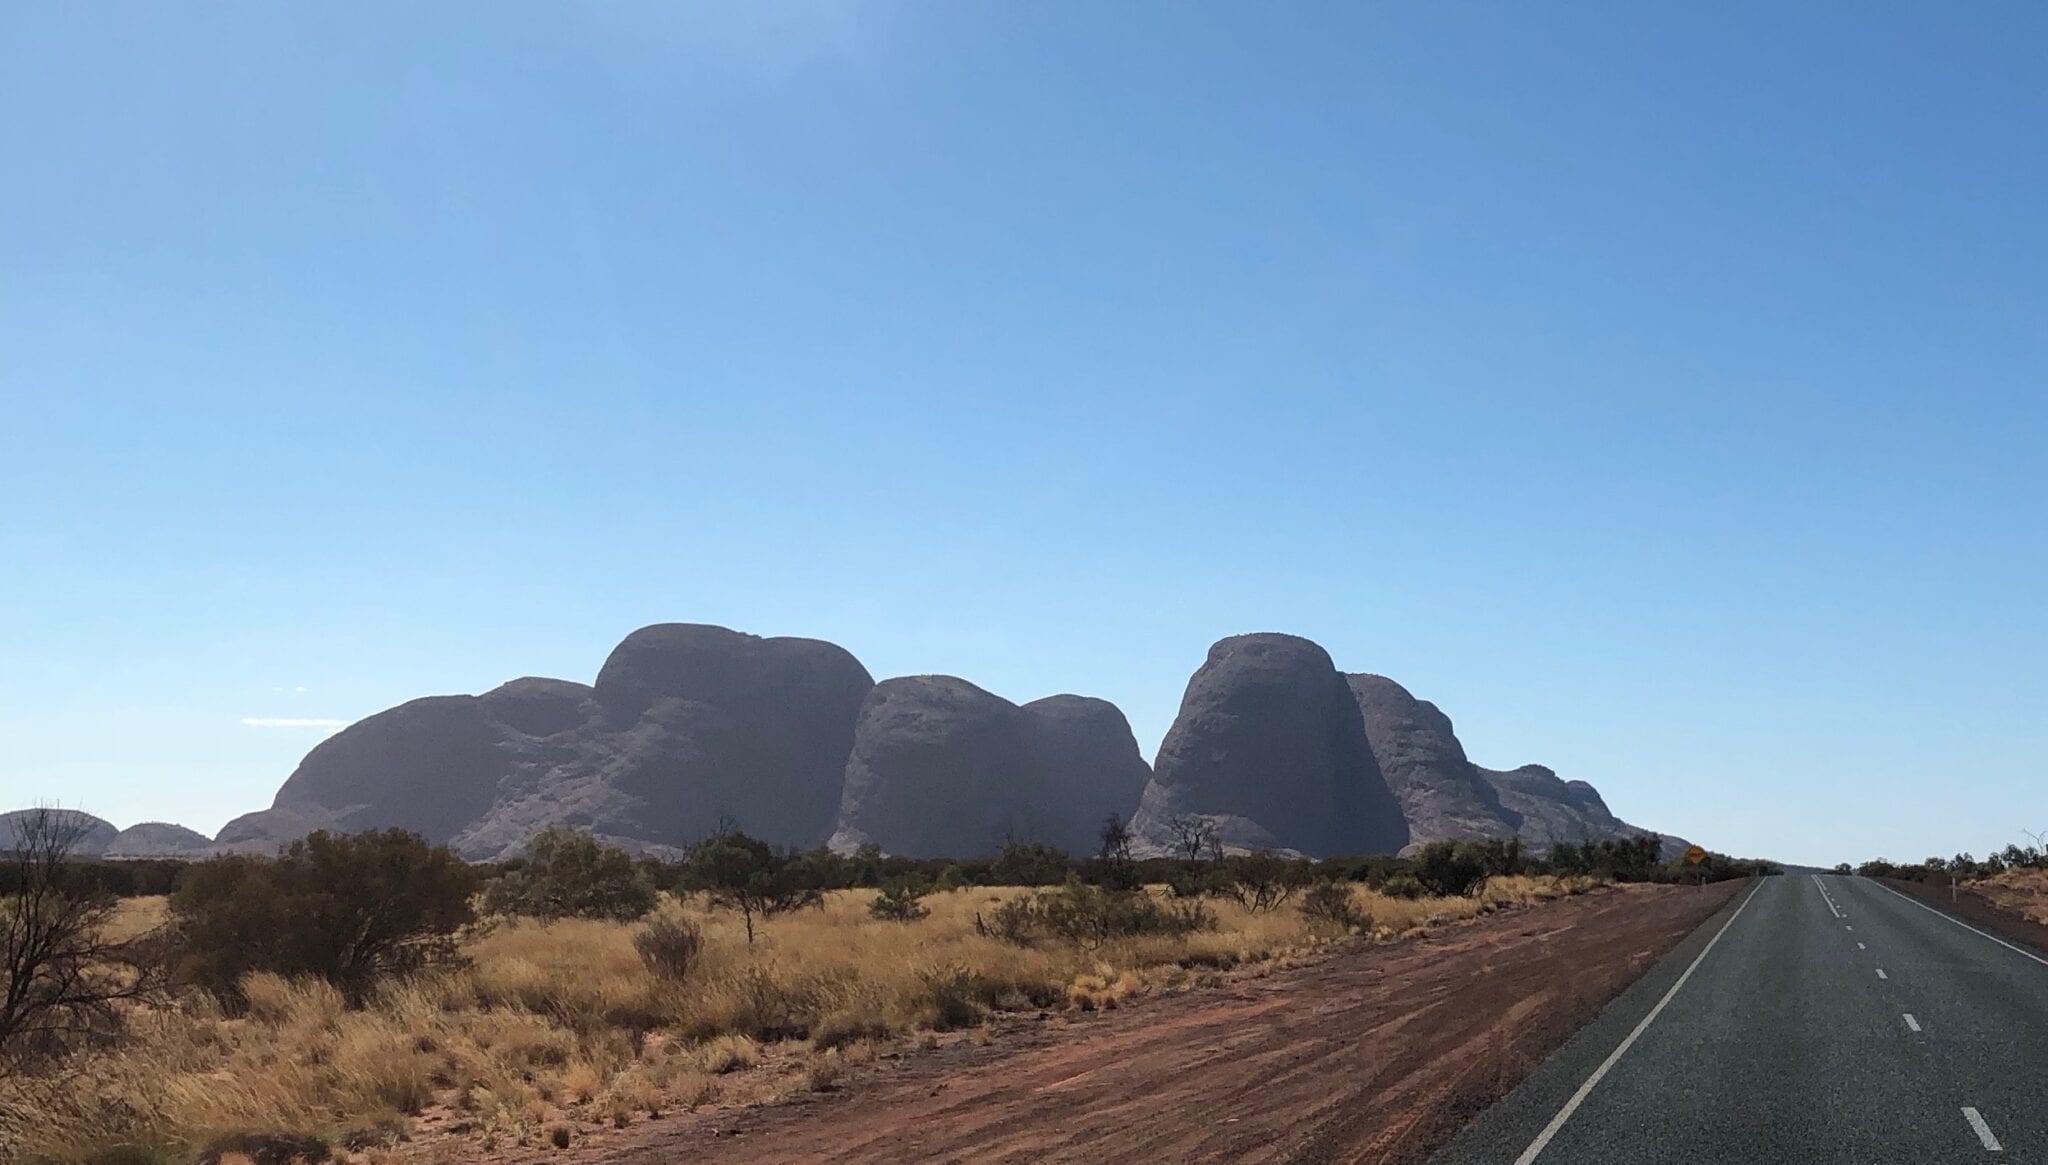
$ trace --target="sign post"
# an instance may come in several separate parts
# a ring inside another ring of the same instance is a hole
[[[1684,860],[1698,871],[1696,885],[1703,890],[1705,872],[1702,865],[1708,856],[1708,852],[1698,845],[1692,845],[1683,856]]]

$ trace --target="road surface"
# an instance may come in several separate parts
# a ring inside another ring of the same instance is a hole
[[[1433,1158],[1432,1165],[1711,1165],[1927,1163],[1982,1161],[2048,1162],[2048,958],[1980,932],[1871,880],[1826,874],[1792,874],[1766,879],[1711,920]]]

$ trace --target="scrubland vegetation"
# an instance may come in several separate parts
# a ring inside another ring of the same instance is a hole
[[[992,862],[919,864],[864,855],[778,854],[732,831],[708,839],[678,867],[635,862],[578,834],[551,832],[514,868],[473,871],[416,838],[396,833],[308,839],[278,859],[220,858],[185,870],[173,895],[113,902],[93,886],[69,891],[93,905],[96,940],[123,952],[156,951],[169,976],[160,982],[132,961],[108,972],[122,989],[98,1026],[0,1049],[0,1155],[56,1162],[163,1162],[391,1155],[401,1142],[550,1146],[681,1111],[838,1087],[851,1068],[943,1040],[988,1040],[991,1018],[1116,1009],[1145,994],[1189,989],[1296,961],[1334,943],[1385,941],[1477,914],[1586,891],[1611,875],[1545,872],[1511,843],[1448,847],[1415,860],[1303,863],[1260,854],[1137,863],[1108,828],[1102,854],[1080,863],[1042,847],[1014,846]],[[1006,875],[1037,886],[977,884]]]
[[[1951,858],[1930,857],[1916,864],[1901,864],[1878,858],[1853,868],[1845,863],[1836,867],[1838,873],[1913,881],[1955,881],[2001,909],[2034,922],[2048,925],[2048,851],[2037,845],[2011,844],[1980,859],[1969,853],[1960,853]]]

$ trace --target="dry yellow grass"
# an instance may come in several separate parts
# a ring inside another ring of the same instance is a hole
[[[1995,905],[2036,922],[2048,924],[2048,871],[2033,869],[2012,869],[1968,883],[1969,887],[1992,901]]]
[[[243,1132],[311,1132],[361,1143],[370,1137],[350,1130],[396,1127],[429,1108],[487,1145],[540,1144],[566,1119],[623,1125],[659,1112],[837,1086],[845,1070],[873,1058],[879,1043],[932,1029],[977,1028],[988,1009],[1114,1008],[1150,991],[1200,985],[1233,966],[1269,967],[1342,937],[1316,931],[1292,905],[1256,915],[1231,902],[1216,903],[1217,929],[1182,937],[1151,936],[1113,941],[1089,951],[1054,942],[1019,948],[976,933],[975,920],[1024,890],[970,888],[929,896],[930,916],[907,924],[875,920],[866,909],[874,891],[835,892],[820,908],[771,919],[750,947],[738,918],[685,901],[663,904],[704,929],[702,964],[682,983],[650,974],[633,949],[631,925],[581,921],[500,926],[469,944],[470,967],[384,987],[365,1009],[350,1011],[330,986],[260,975],[247,979],[248,1013],[230,1018],[202,998],[136,1017],[131,1040],[88,1061],[84,1074],[32,1100],[36,1118],[22,1148],[57,1161],[78,1161],[116,1142],[155,1145],[183,1157],[220,1135]],[[1390,899],[1355,887],[1355,902],[1371,922],[1363,937],[1380,939],[1584,888],[1549,878],[1502,878],[1466,898]],[[117,926],[140,931],[162,919],[161,899],[126,905]]]

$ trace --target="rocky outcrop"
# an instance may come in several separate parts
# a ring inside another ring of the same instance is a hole
[[[872,842],[888,853],[910,856],[969,856],[993,852],[1009,837],[1030,837],[1039,831],[1033,815],[1040,778],[1031,717],[1018,707],[962,679],[948,676],[915,676],[886,680],[875,686],[862,707],[845,771],[840,814],[830,845],[843,853]]]
[[[830,846],[845,853],[872,842],[886,853],[917,857],[989,855],[1010,839],[1043,842],[1077,854],[1093,853],[1105,817],[1127,814],[1149,774],[1124,715],[1107,701],[1072,695],[1052,696],[1020,707],[955,676],[917,676],[886,680],[875,686],[861,710],[845,775],[839,820]]]
[[[491,809],[516,757],[508,746],[508,726],[487,716],[485,702],[476,696],[457,695],[420,698],[368,717],[316,745],[276,794],[272,807],[344,832],[399,827],[444,842]],[[237,819],[245,829],[251,819]]]
[[[1107,816],[1129,817],[1153,771],[1142,756],[1126,717],[1115,704],[1098,698],[1061,694],[1026,703],[1022,709],[1029,719],[1038,772],[1037,803],[1032,816],[1043,839],[1072,854],[1092,853],[1098,848],[1101,828]]]
[[[108,844],[104,856],[113,859],[176,858],[194,858],[206,856],[212,850],[213,842],[203,834],[179,825],[160,822],[144,822],[120,831]]]
[[[1413,844],[1445,839],[1470,840],[1518,834],[1521,816],[1503,806],[1500,795],[1467,757],[1448,717],[1430,702],[1417,699],[1397,682],[1376,674],[1351,674],[1345,678],[1361,713],[1370,746],[1384,778],[1400,804]]]
[[[1195,814],[1213,822],[1226,847],[1252,849],[1287,849],[1318,857],[1395,852],[1408,842],[1408,828],[1370,749],[1356,701],[1325,650],[1304,638],[1278,634],[1252,634],[1219,640],[1188,683],[1179,712],[1161,747],[1132,827],[1152,852],[1171,847],[1173,820]]]
[[[1065,694],[1019,706],[953,676],[912,676],[877,683],[849,652],[816,639],[758,637],[704,624],[658,624],[632,633],[611,652],[592,684],[526,676],[481,694],[418,699],[360,721],[312,749],[268,808],[232,821],[215,839],[220,849],[265,853],[314,829],[409,828],[475,859],[510,855],[542,827],[569,824],[644,854],[671,855],[726,822],[781,846],[878,844],[893,854],[965,857],[993,852],[1005,837],[1049,842],[1073,853],[1093,852],[1104,817],[1129,813],[1141,854],[1170,851],[1176,823],[1202,819],[1231,847],[1329,856],[1393,852],[1412,842],[1514,835],[1537,847],[1635,831],[1611,815],[1592,788],[1533,767],[1496,774],[1471,764],[1444,713],[1381,675],[1340,675],[1324,649],[1296,636],[1256,633],[1218,641],[1191,680],[1154,768],[1146,765],[1123,714],[1108,702]]]
[[[24,829],[28,828],[36,815],[47,812],[55,818],[57,828],[72,839],[70,853],[80,857],[102,856],[109,845],[119,834],[119,830],[112,824],[91,814],[75,810],[54,808],[49,810],[29,809],[0,813],[0,852],[12,851]]]
[[[1517,833],[1530,848],[1539,852],[1558,842],[1578,843],[1653,833],[1660,838],[1660,853],[1665,861],[1676,857],[1691,845],[1685,839],[1632,825],[1613,814],[1595,787],[1584,780],[1564,780],[1548,767],[1531,764],[1509,771],[1479,770],[1484,779],[1499,793],[1503,806],[1520,819]]]
[[[513,680],[480,696],[442,696],[416,700],[362,720],[316,746],[281,788],[270,810],[235,819],[216,838],[226,848],[263,851],[315,829],[405,828],[479,858],[500,856],[549,824],[570,824],[644,846],[684,846],[726,821],[778,845],[816,845],[831,828],[856,714],[873,680],[845,650],[816,640],[764,638],[707,625],[661,624],[635,631],[611,653],[593,686],[537,676]]]

